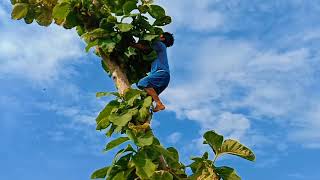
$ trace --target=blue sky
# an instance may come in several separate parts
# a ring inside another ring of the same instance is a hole
[[[319,180],[320,176],[318,165],[320,145],[320,75],[319,54],[320,26],[319,22],[320,0],[228,0],[203,0],[199,1],[185,0],[159,0],[173,17],[174,23],[166,28],[175,34],[176,41],[175,46],[169,49],[169,58],[172,75],[170,86],[161,96],[167,106],[167,110],[154,116],[153,129],[164,145],[178,147],[183,162],[188,163],[191,156],[200,154],[207,149],[202,144],[202,135],[205,130],[214,129],[228,137],[237,139],[252,148],[258,157],[254,164],[235,157],[221,159],[217,164],[235,167],[244,180]],[[95,92],[115,90],[112,82],[100,67],[99,59],[92,54],[84,53],[84,45],[74,32],[65,30],[55,26],[44,28],[35,24],[26,25],[22,22],[10,20],[10,4],[5,0],[0,0],[0,7],[0,169],[0,179],[6,180],[34,179],[32,180],[49,179],[83,180],[88,179],[92,171],[110,163],[113,153],[103,154],[102,149],[109,140],[101,133],[95,131],[95,117],[109,99],[95,99]]]

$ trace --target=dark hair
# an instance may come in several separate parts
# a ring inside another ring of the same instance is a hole
[[[164,43],[167,47],[171,47],[174,43],[174,39],[173,34],[172,34],[168,32],[164,32],[163,34],[164,38],[165,38]]]

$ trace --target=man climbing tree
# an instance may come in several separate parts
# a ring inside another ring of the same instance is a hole
[[[160,39],[152,44],[152,48],[157,52],[157,57],[151,65],[151,70],[149,75],[141,79],[137,84],[138,87],[146,91],[148,95],[150,95],[156,103],[156,107],[152,111],[157,112],[165,109],[165,107],[159,98],[159,94],[164,91],[167,87],[169,83],[170,79],[170,71],[168,61],[166,48],[171,47],[174,43],[174,38],[172,34],[168,32],[166,32],[160,35]],[[133,43],[132,46],[146,53],[150,53],[150,47],[141,43]]]
[[[150,124],[153,114],[150,110],[152,106],[152,98],[156,103],[155,112],[165,109],[158,96],[168,85],[170,78],[170,73],[166,49],[175,43],[172,34],[163,31],[162,27],[172,22],[171,18],[161,6],[154,4],[152,0],[10,0],[13,6],[12,13],[12,18],[18,20],[22,19],[28,24],[35,22],[42,26],[49,26],[52,22],[66,29],[76,28],[78,35],[87,43],[86,52],[95,47],[95,52],[101,59],[101,63],[103,68],[113,80],[118,92],[98,92],[96,97],[115,95],[114,99],[109,102],[96,118],[97,130],[106,130],[106,136],[111,137],[116,134],[116,138],[109,142],[103,150],[108,151],[126,143],[126,147],[119,150],[109,165],[96,171],[92,174],[91,179],[102,178],[109,180],[178,180],[182,179],[193,180],[241,180],[234,169],[226,166],[218,167],[215,164],[216,159],[225,154],[235,155],[251,161],[255,161],[255,154],[248,148],[233,139],[225,139],[213,131],[209,131],[204,134],[204,143],[210,146],[215,156],[213,160],[209,159],[209,152],[204,153],[201,157],[192,158],[193,163],[187,166],[181,163],[178,151],[172,147],[165,148],[153,133]],[[137,83],[138,87],[145,90],[146,92],[130,88],[133,83]],[[186,173],[186,168],[190,168],[192,172],[191,176]],[[138,38],[138,44],[132,41]],[[147,72],[151,73],[146,76]]]

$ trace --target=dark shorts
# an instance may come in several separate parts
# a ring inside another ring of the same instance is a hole
[[[168,72],[164,71],[158,71],[150,73],[148,76],[147,76],[143,78],[137,83],[137,87],[140,89],[149,88],[154,88],[158,95],[166,89],[169,83],[170,79],[170,75]]]

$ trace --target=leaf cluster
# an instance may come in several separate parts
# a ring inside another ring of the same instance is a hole
[[[213,131],[209,131],[204,134],[204,144],[208,144],[211,148],[215,156],[213,160],[209,160],[209,153],[207,152],[201,157],[192,158],[193,162],[187,166],[183,165],[180,161],[178,151],[172,147],[168,148],[163,147],[154,135],[150,126],[150,122],[152,118],[152,99],[143,91],[134,89],[130,89],[122,96],[114,92],[101,92],[97,93],[97,97],[109,96],[111,95],[117,98],[109,102],[103,110],[101,111],[96,120],[97,124],[97,130],[102,130],[106,129],[106,135],[109,137],[116,133],[123,134],[110,142],[105,146],[105,151],[108,151],[126,143],[126,147],[118,151],[115,156],[111,165],[98,170],[93,173],[91,177],[93,179],[99,178],[112,179],[145,180],[143,179],[160,180],[188,179],[193,180],[241,180],[234,169],[226,166],[220,167],[215,166],[216,159],[225,154],[235,155],[254,162],[255,157],[252,151],[237,141],[230,139],[225,140],[222,136]],[[188,177],[186,173],[186,168],[190,168],[193,174]]]
[[[143,91],[133,89],[129,89],[122,97],[118,93],[98,92],[97,97],[109,96],[110,95],[116,96],[116,99],[108,103],[105,108],[101,111],[96,120],[97,126],[97,130],[102,130],[107,129],[106,135],[109,137],[115,133],[126,134],[109,142],[105,148],[105,152],[115,148],[124,143],[130,142],[126,147],[118,151],[111,165],[98,170],[92,174],[91,178],[120,179],[164,179],[178,179],[186,177],[185,170],[185,166],[179,162],[179,156],[177,150],[172,147],[170,148],[164,148],[159,141],[154,135],[150,127],[150,123],[152,115],[151,109],[152,107],[152,98]]]
[[[171,17],[166,15],[165,10],[160,6],[154,5],[152,1],[142,0],[11,0],[13,7],[12,14],[12,18],[18,20],[22,19],[28,24],[35,22],[42,26],[48,26],[54,22],[56,24],[68,29],[76,28],[79,36],[87,43],[86,51],[93,47],[98,47],[109,57],[115,58],[118,64],[124,69],[131,84],[135,83],[140,79],[146,75],[152,62],[158,56],[154,50],[147,53],[143,52],[131,47],[130,44],[137,42],[142,42],[151,47],[153,42],[159,39],[159,35],[163,33],[162,27],[171,23]],[[104,63],[104,69],[109,73],[108,68]]]

